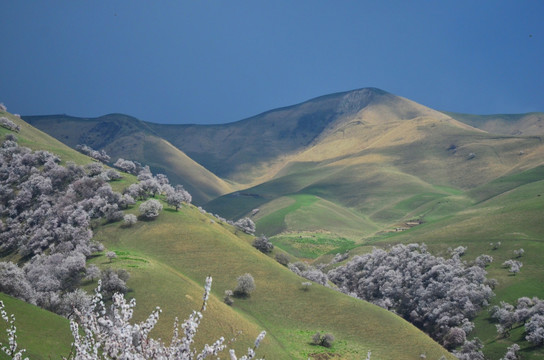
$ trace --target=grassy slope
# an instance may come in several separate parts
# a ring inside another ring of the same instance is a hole
[[[90,158],[80,153],[75,151],[61,142],[25,122],[9,113],[0,111],[0,116],[4,116],[11,120],[20,126],[21,129],[19,133],[15,133],[0,126],[0,135],[4,135],[10,133],[16,136],[20,145],[28,147],[34,150],[46,150],[59,156],[63,162],[72,161],[81,165],[91,162]]]
[[[544,213],[544,181],[541,176],[537,176],[541,171],[540,167],[523,173],[504,177],[479,188],[477,192],[484,200],[454,215],[435,219],[405,232],[374,238],[373,245],[380,246],[400,242],[425,242],[433,252],[446,254],[448,247],[469,246],[465,259],[470,260],[481,254],[488,254],[494,257],[494,261],[488,268],[489,277],[497,279],[500,283],[495,290],[497,295],[492,302],[493,305],[505,300],[513,304],[517,298],[524,296],[544,298],[544,290],[541,285],[544,281],[544,272],[542,268],[542,251],[544,247],[544,227],[542,220]],[[544,356],[542,349],[534,348],[524,341],[521,328],[514,331],[509,339],[498,339],[493,321],[489,317],[485,309],[476,320],[477,326],[473,335],[479,337],[484,341],[486,354],[492,359],[497,359],[503,355],[506,347],[515,342],[522,346],[524,359],[538,359]],[[501,266],[503,262],[514,257],[513,251],[522,247],[526,253],[521,259],[523,266],[520,273],[514,276]],[[493,250],[490,243],[502,242],[500,249]],[[361,248],[360,252],[366,252],[369,248]]]
[[[525,138],[491,135],[462,124],[444,115],[405,100],[397,100],[390,103],[371,104],[358,114],[334,123],[311,147],[286,159],[282,170],[275,169],[277,175],[271,180],[246,190],[219,198],[207,204],[207,209],[234,219],[247,215],[253,208],[260,208],[261,212],[256,217],[258,233],[262,232],[270,236],[285,232],[308,231],[327,231],[358,241],[375,231],[395,227],[407,220],[424,216],[429,220],[450,215],[479,200],[486,183],[506,174],[514,174],[542,163],[544,149],[538,137]],[[320,198],[320,203],[302,206],[300,201],[288,205],[283,198],[300,199]],[[474,158],[469,158],[471,153],[477,154]]]
[[[23,356],[32,359],[38,359],[42,360],[58,358],[61,356],[67,356],[70,352],[72,337],[68,320],[64,318],[4,294],[0,292],[0,300],[4,302],[6,313],[15,315],[16,319],[18,349],[27,349]],[[7,335],[4,330],[7,324],[0,319],[0,340],[5,346],[7,343]],[[0,359],[8,359],[8,357],[1,352]]]
[[[307,293],[301,290],[301,279],[269,257],[262,254],[250,246],[251,237],[235,235],[235,230],[229,226],[217,223],[210,223],[210,218],[200,213],[193,207],[185,207],[179,212],[165,210],[155,221],[138,223],[134,228],[126,229],[114,224],[106,226],[98,232],[98,238],[104,242],[108,248],[146,261],[135,261],[131,270],[132,278],[129,282],[141,308],[146,314],[154,305],[159,305],[165,310],[162,323],[162,334],[169,333],[173,313],[184,313],[198,305],[199,288],[190,287],[195,283],[202,284],[205,274],[211,274],[214,278],[212,305],[208,320],[212,323],[205,333],[216,337],[225,331],[228,336],[240,329],[248,329],[240,338],[240,343],[250,341],[261,328],[269,331],[261,354],[274,359],[306,359],[309,355],[324,350],[309,344],[311,335],[317,331],[332,332],[338,340],[331,350],[346,359],[360,359],[370,348],[377,358],[417,359],[425,351],[430,358],[438,358],[445,351],[418,330],[394,315],[374,306],[315,284]],[[230,308],[219,302],[225,289],[235,288],[237,276],[247,272],[251,273],[256,280],[257,290],[248,299],[236,299],[234,306]],[[188,308],[183,292],[188,292],[192,299]],[[153,281],[156,277],[167,281]],[[98,257],[97,262],[106,262]]]

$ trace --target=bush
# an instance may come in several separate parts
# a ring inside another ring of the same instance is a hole
[[[264,253],[269,253],[273,251],[274,246],[269,240],[266,236],[262,235],[261,236],[255,239],[252,244],[255,248]]]
[[[282,253],[278,253],[280,254],[276,254],[275,258],[277,262],[284,266],[288,266],[289,262],[289,258],[286,254]]]
[[[238,284],[234,291],[234,294],[239,297],[246,297],[250,296],[250,293],[254,291],[256,287],[255,284],[254,279],[251,274],[247,273],[243,275],[242,275],[237,278]]]
[[[233,292],[232,290],[225,290],[224,301],[224,303],[230,306],[234,303],[234,302],[233,298],[232,300]]]

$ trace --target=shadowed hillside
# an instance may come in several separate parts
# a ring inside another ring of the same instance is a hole
[[[154,173],[165,173],[173,183],[183,185],[193,196],[195,203],[203,203],[233,190],[231,186],[195,162],[182,152],[157,135],[149,126],[149,124],[129,116],[118,114],[112,114],[101,117],[90,119],[69,117],[64,115],[36,116],[23,117],[25,120],[73,148],[80,144],[86,144],[95,149],[105,150],[112,158],[113,162],[118,158],[123,158],[140,162],[149,166]]]

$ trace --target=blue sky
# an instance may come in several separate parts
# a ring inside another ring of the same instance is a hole
[[[0,101],[5,103],[10,111],[25,115],[66,113],[70,115],[92,117],[114,112],[125,113],[147,121],[166,123],[224,123],[238,120],[275,108],[294,104],[325,94],[372,86],[413,100],[435,109],[480,114],[544,111],[544,1],[472,1],[353,1],[292,0],[200,1],[115,1],[25,1],[3,0],[0,10]]]

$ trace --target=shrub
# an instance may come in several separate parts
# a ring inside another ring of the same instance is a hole
[[[254,279],[251,274],[247,273],[243,275],[242,275],[237,278],[238,284],[234,291],[234,294],[239,297],[245,297],[250,296],[250,293],[254,291],[256,287]]]
[[[224,303],[230,306],[234,303],[234,302],[233,298],[232,300],[233,292],[232,290],[225,290],[224,299]]]
[[[312,343],[316,345],[325,347],[330,348],[335,340],[333,335],[329,333],[322,335],[318,332],[312,336]]]
[[[255,239],[252,244],[255,248],[264,253],[269,253],[273,251],[274,246],[269,240],[266,236],[262,235],[261,236]]]
[[[157,200],[153,199],[151,199],[144,202],[140,205],[139,210],[143,217],[148,219],[152,219],[158,216],[160,212],[163,208],[162,204]]]
[[[519,257],[523,256],[524,252],[525,252],[523,248],[521,248],[517,250],[514,250],[514,254],[516,255],[516,258],[521,258]]]
[[[308,291],[310,287],[313,284],[310,282],[303,282],[301,283],[302,289],[302,290],[307,291]]]

